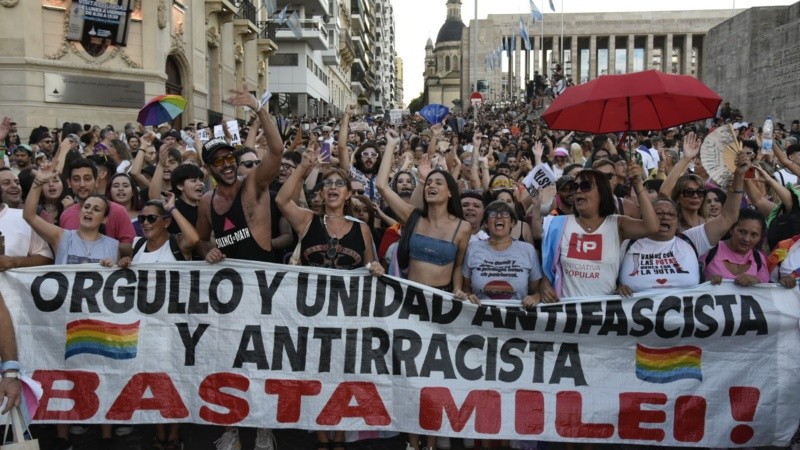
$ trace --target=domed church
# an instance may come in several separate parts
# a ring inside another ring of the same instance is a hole
[[[461,100],[461,42],[462,34],[465,28],[461,18],[461,0],[447,0],[447,19],[440,29],[437,36],[435,46],[429,37],[425,49],[426,53],[425,60],[425,104],[432,103],[440,103],[451,108],[454,106],[453,100]]]

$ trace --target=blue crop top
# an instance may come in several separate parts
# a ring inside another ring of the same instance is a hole
[[[409,242],[409,257],[412,259],[440,266],[445,266],[454,262],[456,258],[458,248],[456,244],[452,241],[456,236],[461,225],[460,221],[450,241],[447,241],[413,233]]]

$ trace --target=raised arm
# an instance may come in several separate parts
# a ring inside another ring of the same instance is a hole
[[[168,144],[163,144],[160,150],[159,157],[148,190],[148,199],[160,199],[163,185],[163,176],[167,162]]]
[[[632,183],[638,199],[641,215],[641,219],[636,219],[623,215],[619,216],[619,226],[621,239],[634,239],[643,238],[657,232],[659,228],[659,223],[649,198],[644,189],[642,176],[643,170],[639,165],[632,161],[629,165],[628,176]]]
[[[31,227],[33,231],[42,237],[52,248],[57,249],[64,230],[59,226],[52,224],[45,220],[37,214],[37,208],[41,195],[42,187],[54,176],[59,176],[52,170],[52,166],[47,164],[38,171],[34,172],[35,177],[30,190],[26,199],[23,211],[23,217]]]
[[[18,361],[18,353],[12,317],[4,302],[2,295],[0,293],[0,360],[4,361]],[[0,404],[6,400],[6,406],[2,412],[5,414],[13,407],[20,405],[21,385],[20,380],[13,378],[2,378],[0,381]]]
[[[732,183],[733,191],[728,193],[720,215],[709,220],[705,225],[705,232],[711,246],[715,246],[725,235],[736,222],[739,215],[741,199],[744,192],[744,176],[750,166],[749,158],[742,152],[737,155],[736,160],[736,167]]]
[[[690,132],[683,138],[683,154],[681,158],[670,172],[662,184],[658,194],[671,198],[672,191],[677,184],[678,179],[681,177],[691,161],[698,155],[701,147],[701,143],[694,133]]]
[[[258,137],[258,133],[260,128],[260,121],[258,117],[255,113],[251,113],[251,123],[248,130],[248,134],[243,144],[246,148],[247,147],[255,149]]]
[[[429,128],[432,133],[432,136],[429,142],[428,147],[427,154],[431,157],[433,157],[438,148],[438,143],[440,140],[444,130],[442,124],[434,124]]]
[[[347,144],[347,137],[349,134],[349,122],[356,109],[356,104],[349,104],[346,108],[340,124],[339,137],[337,144],[339,156],[339,167],[348,173],[350,169],[352,154],[351,156]]]
[[[318,150],[314,148],[309,148],[304,153],[300,164],[293,172],[283,185],[276,196],[275,201],[281,212],[288,222],[298,235],[300,239],[302,239],[313,217],[313,213],[311,210],[299,207],[295,201],[297,188],[302,184],[302,181],[308,172],[317,164],[319,156]]]
[[[198,232],[194,226],[175,206],[175,196],[172,192],[168,192],[164,203],[165,212],[178,226],[181,232],[177,239],[180,248],[184,255],[190,255],[200,239]]]
[[[396,215],[400,222],[405,223],[410,215],[413,211],[414,207],[405,202],[397,193],[392,190],[389,184],[389,174],[391,170],[393,161],[392,156],[399,142],[399,138],[395,130],[388,130],[386,134],[387,143],[378,173],[376,181],[376,185],[382,197]],[[420,180],[420,184],[424,184],[424,180]]]

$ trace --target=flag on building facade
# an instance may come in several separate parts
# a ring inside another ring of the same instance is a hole
[[[553,0],[549,0],[549,4],[551,11],[555,12],[556,10],[556,9],[554,5]]]
[[[519,19],[520,31],[520,37],[522,41],[523,48],[528,51],[531,51],[530,44],[530,40],[527,28],[522,18]]]
[[[263,4],[266,11],[268,17],[270,17],[275,13],[277,9],[276,0],[264,0]]]
[[[275,19],[276,23],[281,25],[286,23],[287,21],[287,11],[288,5],[283,8],[283,9],[278,15]]]
[[[286,22],[287,25],[294,35],[296,39],[302,39],[302,29],[299,17],[296,11],[289,16]]]
[[[534,2],[534,0],[529,0],[530,4],[530,13],[534,23],[538,22],[543,20],[543,16],[542,14],[536,6]]]

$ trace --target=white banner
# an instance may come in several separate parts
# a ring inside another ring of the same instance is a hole
[[[440,291],[387,277],[377,279],[363,272],[345,272],[228,260],[225,264],[181,263],[136,266],[128,270],[102,269],[94,265],[53,266],[0,273],[0,287],[15,319],[22,363],[45,390],[36,418],[41,422],[136,423],[177,422],[281,428],[397,431],[478,438],[597,442],[704,447],[787,445],[800,420],[800,293],[773,287],[700,286],[694,290],[668,291],[626,299],[604,298],[544,305],[531,312],[453,302]]]

